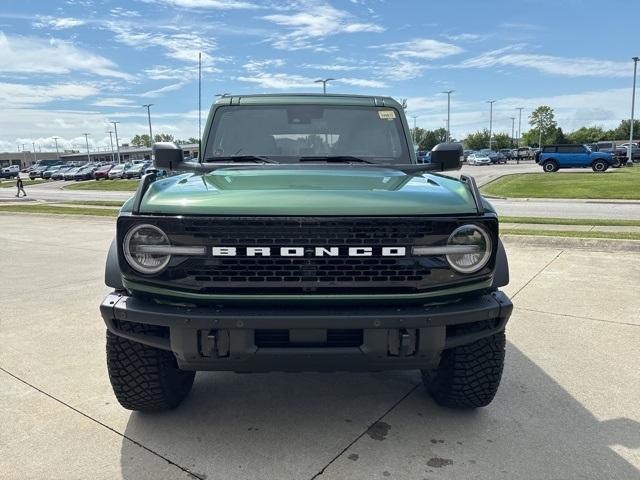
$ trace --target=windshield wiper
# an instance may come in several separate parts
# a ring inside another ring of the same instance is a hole
[[[208,157],[205,159],[205,163],[222,162],[230,162],[234,163],[239,162],[247,162],[252,161],[258,163],[280,163],[265,156],[253,155],[233,155],[231,156],[224,156]]]
[[[342,163],[360,163],[373,164],[377,163],[359,157],[344,155],[337,156],[306,156],[299,159],[300,162],[309,162],[320,161]]]

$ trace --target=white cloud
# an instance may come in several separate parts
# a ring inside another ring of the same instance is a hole
[[[198,65],[188,66],[182,66],[179,68],[168,66],[157,65],[155,66],[144,70],[146,78],[154,80],[175,80],[188,81],[197,79],[198,75]],[[201,67],[203,76],[208,74],[219,73],[219,69],[209,65]]]
[[[266,67],[280,67],[284,66],[286,62],[282,59],[266,59],[262,60],[251,60],[242,66],[248,71],[253,72],[261,71]]]
[[[36,37],[8,36],[0,31],[0,73],[27,73],[31,75],[40,73],[55,74],[68,74],[72,72],[86,72],[101,76],[115,77],[132,81],[133,76],[120,71],[115,63],[105,58],[75,46],[73,43],[51,38],[47,39]]]
[[[448,40],[455,41],[468,41],[479,40],[487,37],[485,36],[487,35],[483,35],[471,33],[462,33],[458,34],[444,35]]]
[[[178,90],[182,88],[186,83],[184,82],[180,82],[172,84],[160,88],[148,91],[138,95],[138,96],[143,97],[153,98],[158,97],[165,93]]]
[[[276,24],[287,29],[288,33],[279,33],[272,36],[271,41],[275,48],[287,50],[316,49],[327,50],[325,46],[316,42],[317,40],[341,33],[374,32],[383,32],[385,28],[378,24],[357,21],[352,15],[345,11],[339,10],[324,2],[315,0],[300,0],[293,4],[295,9],[293,13],[286,13],[266,15],[263,19]]]
[[[244,82],[254,83],[263,88],[280,90],[296,88],[317,88],[318,84],[314,83],[315,79],[298,75],[293,75],[281,73],[258,73],[251,76],[242,76],[236,77],[236,80]]]
[[[75,27],[80,26],[85,24],[85,21],[79,19],[67,17],[57,18],[49,16],[38,16],[38,21],[33,23],[33,26],[37,28],[44,28],[48,27],[57,30],[61,30]]]
[[[126,107],[132,107],[137,106],[131,100],[123,98],[104,98],[92,103],[92,105],[100,107],[113,107],[117,108]]]
[[[142,0],[146,3],[150,3],[163,4],[174,7],[189,8],[214,9],[222,10],[239,9],[249,9],[258,8],[258,6],[251,2],[240,0]]]
[[[202,51],[202,63],[209,66],[214,60],[207,52],[215,49],[216,43],[211,37],[203,36],[193,33],[183,33],[143,32],[139,24],[117,21],[109,21],[106,25],[115,35],[115,40],[120,43],[140,49],[155,48],[165,49],[167,57],[184,62],[198,63],[198,53]]]
[[[32,85],[12,83],[0,83],[0,104],[5,108],[9,108],[19,106],[25,106],[49,103],[55,101],[80,100],[98,94],[100,91],[96,85],[79,83],[73,82],[48,85]]]
[[[302,64],[301,67],[305,68],[326,71],[334,71],[338,72],[343,71],[351,71],[367,69],[368,67],[352,65],[334,64],[310,64]]]
[[[629,77],[628,63],[588,58],[570,58],[547,55],[526,53],[521,52],[524,47],[523,45],[514,45],[507,47],[490,51],[464,61],[452,67],[461,68],[486,68],[498,66],[509,66],[533,69],[548,74],[574,77],[587,76],[611,78],[612,77]]]
[[[452,44],[431,39],[419,38],[406,42],[393,43],[377,46],[388,51],[388,56],[392,58],[412,59],[421,60],[434,60],[462,53],[464,49]]]
[[[367,88],[385,88],[389,86],[382,81],[366,79],[354,78],[340,78],[335,81],[348,85]]]

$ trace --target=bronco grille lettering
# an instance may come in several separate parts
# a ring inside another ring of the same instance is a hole
[[[245,256],[249,257],[262,256],[301,257],[307,256],[314,257],[321,257],[328,256],[332,257],[341,256],[358,257],[369,256],[397,257],[406,255],[406,247],[302,247],[294,246],[277,248],[267,247],[226,247],[216,246],[211,248],[213,257],[228,257]]]

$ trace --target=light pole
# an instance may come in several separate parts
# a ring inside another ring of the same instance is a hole
[[[112,158],[112,163],[116,162],[115,161],[113,145],[113,135],[112,137],[113,131],[108,131],[108,132],[110,136],[110,142]]]
[[[490,119],[489,138],[489,150],[493,149],[492,148],[492,118],[493,104],[497,101],[493,100],[491,100],[486,102],[490,104]]]
[[[25,167],[27,166],[26,163],[26,158],[25,145],[27,145],[23,143],[22,146],[23,158],[23,162]]]
[[[515,121],[515,117],[510,117],[510,118],[512,121],[511,139],[511,146],[513,149],[514,139]]]
[[[633,166],[633,160],[632,156],[633,146],[632,148],[633,142],[634,120],[635,98],[636,84],[637,64],[640,59],[639,57],[633,57],[634,65],[633,85],[632,92],[631,117],[630,122],[630,137],[628,149],[628,159],[627,166]]]
[[[333,81],[337,79],[333,78],[327,78],[325,79],[320,79],[313,82],[316,83],[322,83],[323,85],[323,94],[326,94],[326,86],[329,81]]]
[[[418,116],[412,116],[414,123],[413,136],[414,144],[417,145],[417,120]]]
[[[447,129],[446,138],[446,143],[450,142],[450,95],[456,90],[447,90],[449,91],[444,91],[441,93],[447,94],[447,123],[446,121],[447,126],[446,131]]]
[[[518,131],[518,147],[520,147],[521,137],[521,124],[522,110],[525,108],[523,107],[518,107],[515,109],[519,111]]]
[[[86,146],[88,162],[90,162],[91,161],[88,140],[89,133],[83,133],[82,135],[86,136],[85,137]]]
[[[59,156],[58,142],[57,141],[59,137],[55,136],[53,138],[55,142],[56,153],[59,158]]]
[[[34,164],[37,160],[36,151],[35,142],[32,142],[33,150],[33,154]]]
[[[114,121],[109,122],[112,123],[114,125],[115,137],[116,141],[117,161],[118,165],[121,162],[119,149],[119,145],[117,129],[117,124],[120,122]]]
[[[150,144],[149,146],[151,147],[153,143],[153,139],[151,122],[150,113],[150,107],[154,105],[155,104],[147,104],[142,106],[147,109],[148,117],[149,132]]]

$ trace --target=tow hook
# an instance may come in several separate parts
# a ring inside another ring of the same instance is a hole
[[[205,357],[214,357],[221,358],[229,356],[229,330],[201,330],[200,333],[201,355]]]
[[[406,357],[415,355],[418,335],[418,329],[403,329],[394,329],[388,330],[388,354],[391,356]]]

